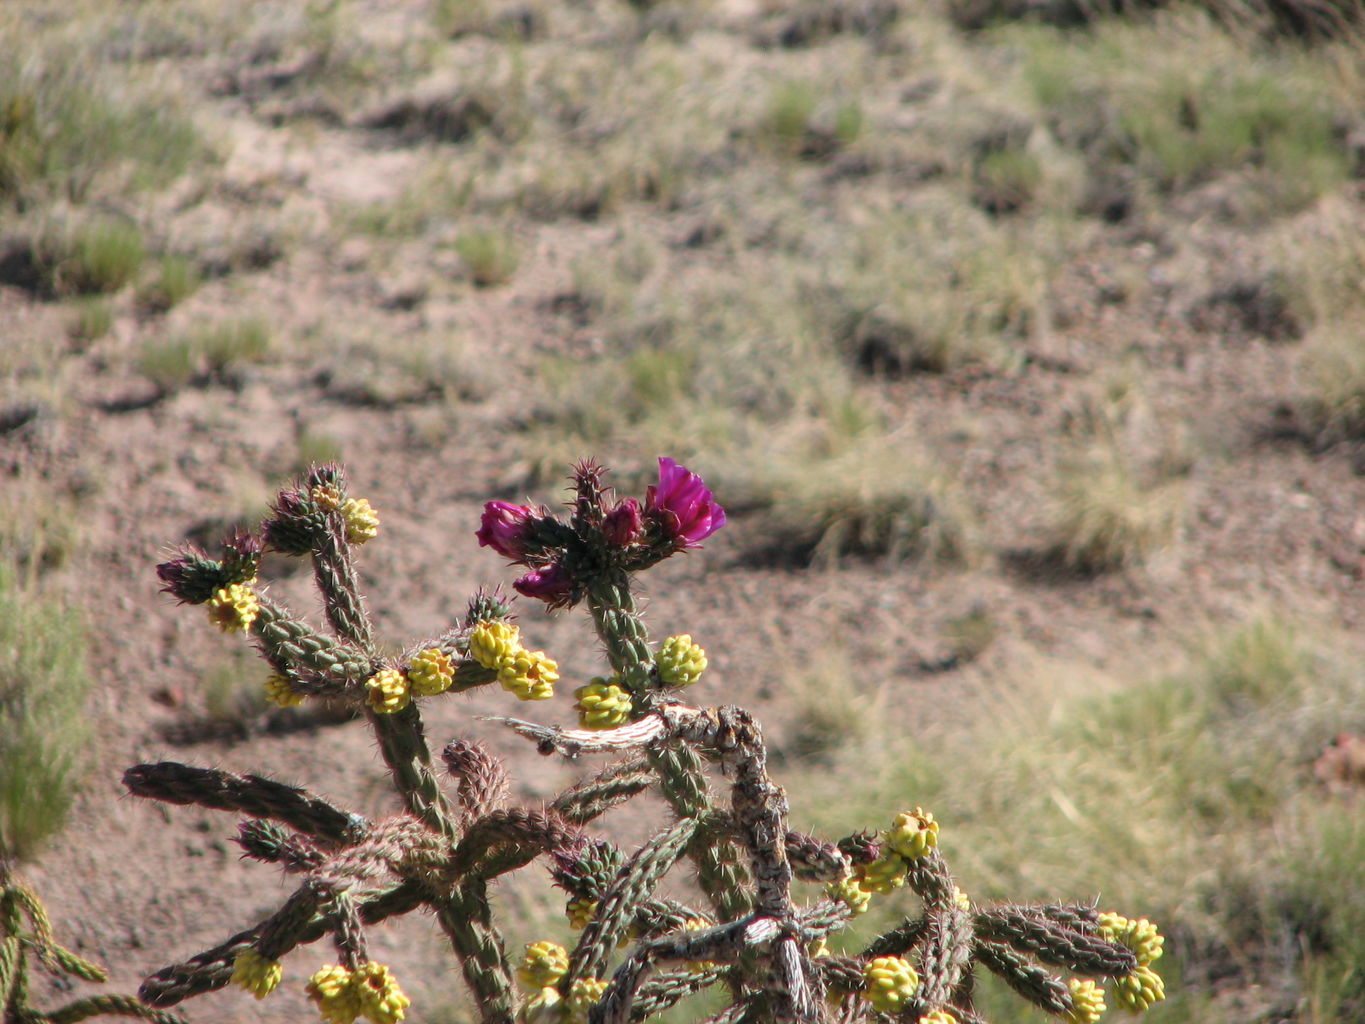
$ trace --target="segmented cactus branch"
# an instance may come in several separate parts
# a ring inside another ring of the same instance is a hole
[[[212,809],[242,812],[254,817],[278,820],[314,838],[339,844],[358,841],[370,827],[365,819],[341,810],[299,788],[255,775],[240,775],[215,769],[198,768],[174,762],[136,765],[124,772],[123,783],[132,794],[177,805],[197,805]]]
[[[265,922],[237,933],[221,944],[182,962],[165,967],[146,978],[139,990],[138,996],[151,1007],[172,1007],[188,998],[222,988],[230,982],[236,957],[254,946],[262,934]],[[423,903],[428,896],[417,882],[407,881],[360,901],[358,909],[362,923],[370,924],[411,912]],[[322,915],[315,915],[296,937],[299,945],[315,942],[329,933],[329,922]]]
[[[516,1006],[510,966],[503,941],[493,922],[485,883],[476,879],[455,888],[449,896],[433,903],[438,922],[449,938],[460,962],[463,974],[478,1005],[483,1024],[511,1024]]]

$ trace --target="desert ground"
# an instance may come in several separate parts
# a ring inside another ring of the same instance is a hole
[[[339,461],[382,525],[357,558],[373,624],[395,652],[452,627],[478,588],[508,588],[516,572],[474,538],[486,500],[560,505],[571,463],[598,458],[622,494],[642,498],[663,455],[700,473],[730,515],[725,529],[638,578],[654,639],[690,632],[711,663],[688,699],[754,711],[799,827],[838,837],[922,804],[941,822],[941,849],[973,900],[1099,899],[1162,925],[1168,998],[1145,1014],[1154,1024],[1365,1020],[1365,647],[1365,52],[1351,4],[1070,4],[1057,0],[443,0],[11,1],[0,7],[0,646],[0,850],[46,902],[61,941],[108,968],[116,992],[268,915],[291,890],[275,868],[240,858],[233,815],[130,798],[120,780],[130,765],[168,760],[277,777],[373,818],[398,809],[363,721],[264,702],[265,668],[247,645],[161,592],[155,567],[187,542],[213,552],[231,527],[256,528],[277,491],[313,465]],[[560,663],[561,695],[530,706],[493,687],[422,704],[432,744],[474,737],[507,762],[515,801],[537,807],[581,775],[483,717],[572,722],[571,687],[604,670],[588,616],[518,601],[521,631]],[[375,928],[370,949],[402,978],[416,1023],[473,1021],[458,970],[427,917]],[[230,988],[176,1008],[195,1023],[314,1019],[301,985],[328,950],[292,953],[281,990],[263,1002]],[[568,934],[561,897],[534,865],[494,891],[511,945]],[[310,573],[296,560],[268,553],[260,577],[272,596],[320,624]],[[665,819],[659,803],[599,827],[628,845]],[[984,993],[980,1012],[998,1024],[1046,1019],[1006,993]],[[71,983],[37,976],[39,1006],[71,998]],[[899,917],[891,900],[858,927]]]

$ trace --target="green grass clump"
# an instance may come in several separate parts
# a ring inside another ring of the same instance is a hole
[[[120,221],[106,221],[74,230],[61,237],[45,241],[41,247],[47,251],[48,272],[53,290],[58,293],[82,295],[114,293],[134,279],[142,267],[146,254],[145,245],[141,233],[135,225]]]
[[[160,260],[155,278],[143,284],[137,291],[137,301],[140,308],[149,313],[163,313],[174,307],[194,293],[202,283],[202,275],[194,261],[174,254],[166,254]]]
[[[1349,172],[1348,156],[1335,125],[1347,112],[1336,97],[1331,70],[1294,50],[1266,48],[1251,53],[1243,38],[1193,11],[1176,11],[1147,23],[1105,22],[1088,35],[1077,37],[1044,28],[1017,29],[1005,35],[1022,43],[1024,80],[1053,131],[1066,142],[1082,150],[1097,171],[1114,164],[1130,166],[1163,191],[1180,191],[1233,171],[1249,172],[1249,187],[1263,193],[1277,213],[1293,212],[1344,182]]]
[[[74,341],[86,343],[95,341],[105,336],[113,326],[113,312],[107,299],[99,296],[83,298],[77,301],[74,307],[74,313],[67,331]]]
[[[180,175],[202,148],[192,123],[165,104],[128,94],[101,77],[100,63],[82,52],[60,52],[32,46],[18,34],[0,45],[0,201],[22,204],[60,199],[85,202],[96,188],[145,188],[166,182]]]
[[[1300,407],[1305,426],[1323,443],[1365,437],[1365,347],[1361,343],[1361,330],[1365,325],[1365,317],[1358,314],[1338,322],[1324,324],[1310,333],[1299,355]]]
[[[1089,574],[1112,571],[1140,564],[1175,541],[1184,512],[1184,490],[1179,480],[1151,479],[1129,454],[1112,444],[1101,443],[1065,463],[1057,482],[1049,553],[1069,570]]]
[[[812,159],[824,157],[857,141],[864,131],[864,112],[857,100],[849,100],[825,110],[815,86],[806,80],[782,82],[771,91],[762,134],[780,155]]]
[[[757,512],[760,525],[752,539],[756,557],[832,566],[848,558],[880,560],[891,564],[918,559],[952,565],[969,563],[976,551],[974,517],[950,473],[924,452],[881,439],[853,440],[844,450],[822,457],[815,451],[736,472],[726,484],[736,495],[735,506]]]
[[[519,264],[519,257],[515,241],[506,232],[489,229],[479,229],[462,232],[455,240],[454,247],[466,267],[471,279],[478,287],[489,287],[505,283],[511,279]]]
[[[1065,421],[1070,434],[1069,447],[1064,448],[1051,494],[1047,538],[1037,554],[1042,565],[1086,576],[1139,565],[1177,540],[1185,513],[1185,480],[1193,459],[1179,427],[1160,414],[1132,376],[1124,370],[1103,381],[1095,394],[1083,396],[1076,408],[1069,410]]]
[[[39,594],[31,587],[22,585],[12,567],[0,563],[0,752],[0,859],[30,859],[65,822],[80,774],[80,754],[89,739],[89,728],[82,714],[88,685],[83,628],[77,616],[60,600]]]
[[[1032,226],[1026,232],[1009,222],[995,220],[950,192],[927,198],[905,215],[887,218],[851,239],[849,254],[833,274],[833,309],[840,311],[832,328],[846,359],[866,374],[895,377],[917,372],[945,372],[971,363],[1001,370],[1018,361],[1019,347],[1050,319],[1049,280],[1059,243],[1049,231]]]
[[[241,318],[199,327],[170,339],[152,342],[145,346],[138,363],[139,370],[161,388],[172,389],[192,383],[223,378],[249,364],[261,362],[269,355],[271,344],[270,330],[263,320],[252,318]]]
[[[973,171],[973,200],[987,212],[999,214],[1017,212],[1031,205],[1043,182],[1043,168],[1038,158],[1024,148],[1007,147],[986,153],[976,164]]]

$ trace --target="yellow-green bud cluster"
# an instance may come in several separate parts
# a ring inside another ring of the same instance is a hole
[[[614,728],[628,721],[633,705],[629,693],[616,683],[602,677],[593,677],[587,684],[575,690],[581,725],[587,729],[605,729]]]
[[[309,496],[312,501],[325,511],[335,511],[341,508],[342,502],[342,493],[336,486],[328,484],[317,484],[310,489]]]
[[[352,974],[345,967],[338,965],[327,965],[315,972],[308,983],[305,990],[308,996],[314,1003],[323,1021],[327,1024],[352,1024],[359,1017],[361,1010],[359,994],[352,985]]]
[[[258,1000],[263,999],[277,987],[282,979],[282,966],[279,961],[266,958],[253,949],[247,948],[235,958],[231,982],[244,988],[255,996]]]
[[[435,696],[449,689],[454,679],[454,667],[451,658],[440,649],[435,647],[422,650],[410,660],[407,675],[413,692],[421,696]]]
[[[366,498],[353,498],[348,500],[341,506],[340,511],[346,527],[346,537],[350,543],[359,545],[377,536],[380,520],[379,516]]]
[[[606,980],[594,978],[581,978],[575,980],[570,987],[567,999],[568,1021],[572,1024],[586,1024],[589,1008],[599,1001],[609,985]]]
[[[857,871],[858,885],[867,891],[885,894],[905,885],[908,862],[897,853],[887,848],[879,859],[868,864],[860,865]]]
[[[498,670],[499,681],[503,688],[525,701],[544,700],[553,697],[553,687],[559,676],[556,662],[546,656],[543,651],[528,651],[524,649]]]
[[[1133,920],[1112,912],[1099,914],[1099,927],[1104,938],[1124,945],[1134,953],[1140,966],[1147,966],[1162,956],[1164,941],[1155,924],[1144,918]]]
[[[245,632],[258,617],[260,608],[258,597],[249,584],[243,583],[235,583],[216,590],[206,604],[210,620],[223,632]]]
[[[402,710],[410,703],[411,695],[407,677],[401,672],[392,668],[385,668],[366,681],[367,696],[366,700],[371,709],[379,714],[391,714]]]
[[[560,1024],[562,1017],[563,997],[555,986],[545,986],[533,997],[524,1003],[518,1015],[518,1020],[523,1024]]]
[[[597,908],[597,901],[585,898],[573,898],[566,904],[566,913],[571,929],[578,930],[584,929]]]
[[[410,1001],[402,991],[386,965],[371,961],[353,974],[352,985],[358,993],[362,1015],[374,1024],[396,1024],[403,1019]]]
[[[371,961],[353,972],[340,965],[328,965],[315,972],[305,989],[326,1024],[351,1024],[361,1016],[373,1024],[397,1024],[404,1019],[410,1001],[402,991],[386,965]]]
[[[539,941],[527,945],[520,965],[517,970],[517,977],[528,990],[537,990],[556,985],[567,972],[569,965],[568,951],[562,946],[548,941]]]
[[[924,1015],[919,1018],[918,1024],[958,1024],[956,1017],[948,1011],[940,1009]]]
[[[1133,1012],[1141,1012],[1156,1002],[1165,998],[1164,984],[1162,980],[1150,966],[1142,965],[1129,974],[1114,980],[1114,1001],[1120,1008]]]
[[[303,703],[305,697],[293,690],[286,678],[278,673],[272,673],[267,679],[264,685],[266,701],[278,707],[285,708],[297,706]]]
[[[898,814],[891,827],[882,836],[884,842],[896,853],[907,860],[915,860],[925,855],[937,845],[939,826],[931,814],[918,807],[911,812]]]
[[[952,893],[952,900],[957,907],[964,911],[971,912],[971,898],[958,887],[954,885]]]
[[[553,685],[559,678],[556,662],[546,656],[543,651],[530,651],[521,646],[518,628],[505,622],[480,622],[471,632],[469,639],[469,655],[483,667],[497,672],[500,684],[522,700],[544,700],[553,696]]]
[[[477,624],[471,631],[468,641],[468,654],[482,667],[495,671],[517,651],[521,649],[519,637],[519,628],[505,621],[485,621]]]
[[[827,884],[824,891],[826,896],[832,900],[845,903],[854,915],[865,913],[870,905],[871,892],[860,884],[857,877],[851,874],[843,878]]]
[[[1073,979],[1068,982],[1072,1001],[1072,1008],[1065,1016],[1065,1020],[1072,1024],[1095,1024],[1107,1009],[1103,991],[1092,979]]]
[[[863,970],[866,985],[861,994],[876,1010],[885,1013],[897,1013],[914,997],[919,985],[919,976],[910,962],[901,957],[887,956],[874,958],[864,965]]]
[[[664,685],[672,687],[685,687],[695,683],[708,665],[705,651],[686,634],[667,638],[661,645],[656,656],[656,666],[659,677]]]

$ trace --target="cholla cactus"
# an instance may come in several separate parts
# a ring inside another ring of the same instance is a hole
[[[107,980],[105,971],[58,943],[44,906],[36,894],[16,878],[9,864],[0,861],[0,1024],[68,1024],[92,1018],[114,1016],[141,1018],[163,1024],[185,1024],[180,1018],[125,995],[101,995],[77,999],[57,1009],[41,1011],[30,1003],[29,977],[33,960],[42,971],[59,977],[69,991],[73,979],[97,983]]]
[[[321,466],[280,494],[259,534],[230,536],[219,559],[189,548],[157,569],[166,590],[185,603],[207,605],[215,624],[247,634],[272,671],[269,695],[281,707],[318,697],[351,704],[372,729],[405,812],[376,822],[268,778],[170,763],[136,766],[124,781],[136,795],[246,814],[237,840],[249,858],[280,865],[299,885],[277,911],[215,947],[149,976],[139,993],[149,1005],[162,1008],[235,981],[263,999],[280,984],[284,959],[305,959],[306,990],[324,1022],[397,1024],[411,1005],[388,967],[368,959],[366,926],[390,917],[427,908],[445,932],[484,1023],[618,1024],[647,1019],[701,989],[718,985],[729,1003],[708,1024],[882,1021],[982,1024],[971,998],[973,972],[991,970],[1030,1003],[1072,1024],[1091,1024],[1110,1002],[1138,1011],[1164,995],[1152,965],[1162,950],[1156,928],[1085,904],[976,906],[956,886],[939,845],[940,823],[926,809],[889,810],[886,828],[828,841],[790,829],[784,792],[770,777],[761,728],[741,707],[697,707],[679,697],[708,667],[703,648],[684,632],[652,645],[635,599],[635,575],[699,544],[726,523],[725,512],[700,477],[666,457],[644,498],[616,499],[593,462],[576,466],[567,512],[497,501],[486,506],[476,539],[522,569],[513,588],[554,608],[585,607],[610,670],[573,688],[581,727],[548,727],[508,718],[497,720],[550,756],[608,755],[614,759],[540,808],[509,808],[507,771],[477,743],[457,738],[442,751],[451,791],[438,780],[421,721],[424,702],[495,684],[523,700],[551,699],[560,668],[548,654],[528,649],[506,603],[496,592],[476,594],[463,621],[394,659],[382,655],[359,591],[352,547],[376,537],[380,517],[367,500],[350,495],[340,466]],[[488,901],[489,883],[538,859],[546,860],[578,935],[572,948],[534,942],[514,967]],[[255,577],[265,547],[311,559],[329,629],[318,629],[288,611]],[[587,837],[579,830],[650,788],[672,808],[670,822],[633,852]],[[909,889],[921,909],[856,952],[831,953],[829,942],[872,902]],[[661,881],[684,861],[695,871],[699,899],[685,903],[656,895]],[[296,950],[329,936],[338,962],[322,965]],[[795,881],[824,883],[815,902],[798,902]]]

